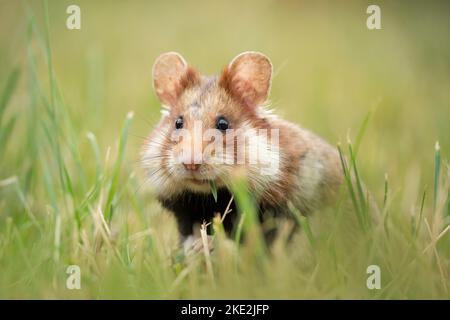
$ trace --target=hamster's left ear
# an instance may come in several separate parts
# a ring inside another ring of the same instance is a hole
[[[269,94],[271,84],[272,70],[273,68],[269,58],[263,54],[258,52],[244,52],[235,57],[223,72],[219,81],[219,85],[224,88],[227,92],[244,105],[249,108],[253,108],[265,102]]]

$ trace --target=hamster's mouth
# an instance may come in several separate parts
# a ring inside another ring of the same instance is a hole
[[[189,182],[190,182],[197,185],[203,185],[208,184],[212,181],[214,180],[206,179],[190,178],[185,179]]]

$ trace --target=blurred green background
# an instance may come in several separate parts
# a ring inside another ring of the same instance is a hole
[[[403,193],[398,205],[407,216],[412,207],[418,206],[424,187],[433,185],[434,144],[440,142],[443,158],[447,158],[450,150],[450,3],[446,1],[292,1],[71,1],[48,1],[49,35],[54,72],[72,128],[71,135],[89,184],[95,171],[95,161],[85,133],[92,132],[97,138],[102,160],[108,147],[115,147],[126,115],[130,110],[135,112],[124,159],[125,173],[134,176],[137,186],[144,180],[139,165],[139,149],[159,117],[159,105],[151,86],[151,67],[156,57],[163,52],[176,51],[182,54],[190,64],[205,74],[217,74],[235,55],[248,50],[261,51],[271,58],[275,71],[270,99],[278,114],[319,134],[331,143],[346,142],[348,134],[353,140],[367,113],[372,113],[358,156],[360,172],[378,200],[382,200],[384,189],[384,174],[388,173],[392,194]],[[4,88],[13,67],[20,67],[20,77],[4,119],[18,114],[14,130],[1,151],[0,180],[16,175],[22,186],[31,166],[35,175],[45,177],[39,166],[33,167],[26,158],[30,148],[40,150],[40,141],[25,138],[30,127],[27,121],[33,100],[30,96],[30,56],[35,56],[37,81],[48,94],[50,87],[44,45],[46,20],[43,1],[0,0],[0,88]],[[44,190],[44,178],[36,178],[23,192],[35,216],[45,220],[50,197]],[[6,188],[0,189],[0,223],[5,229],[7,217],[16,218],[23,214],[14,193]],[[81,7],[81,30],[67,30],[66,25],[66,7],[75,3]],[[366,9],[372,3],[381,7],[381,30],[368,30]],[[71,166],[71,155],[65,154],[74,185],[79,184],[76,166]],[[151,192],[138,197],[145,207],[154,202]],[[37,288],[32,294],[39,296],[53,296]],[[58,203],[68,196],[55,194]],[[35,28],[30,25],[31,15],[36,22]],[[5,250],[0,259],[9,259]],[[49,172],[57,169],[49,162]],[[82,188],[74,187],[81,197]],[[62,138],[62,146],[71,144]],[[43,109],[37,109],[36,120]],[[36,28],[42,31],[40,36],[36,34]]]

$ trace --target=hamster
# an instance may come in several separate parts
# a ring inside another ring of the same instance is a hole
[[[303,214],[309,214],[330,202],[336,194],[343,178],[338,151],[318,136],[307,130],[280,118],[268,109],[267,99],[270,91],[273,69],[271,61],[264,54],[257,52],[244,52],[235,57],[218,76],[204,76],[190,66],[180,54],[173,52],[161,54],[155,61],[152,71],[154,90],[162,105],[162,117],[145,142],[142,151],[142,162],[146,172],[146,180],[155,188],[160,204],[175,215],[181,235],[185,238],[193,234],[193,225],[210,220],[218,213],[223,215],[228,205],[231,210],[224,221],[225,230],[230,233],[235,226],[237,213],[230,189],[230,182],[236,174],[243,174],[247,180],[250,191],[255,198],[261,217],[266,211],[278,215],[288,213],[288,203],[292,203]],[[211,191],[211,182],[216,186],[217,198]]]

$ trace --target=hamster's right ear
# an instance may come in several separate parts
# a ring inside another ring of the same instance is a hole
[[[196,84],[200,82],[200,76],[194,69],[190,68],[184,58],[179,54],[175,52],[168,52],[160,55],[156,60],[152,68],[153,86],[158,97],[163,104],[169,107],[174,105],[182,92],[188,87]]]

